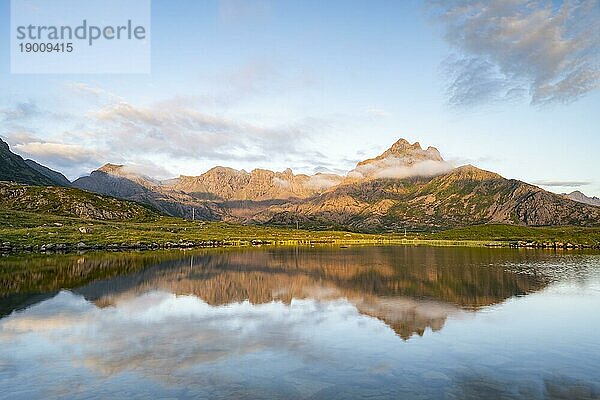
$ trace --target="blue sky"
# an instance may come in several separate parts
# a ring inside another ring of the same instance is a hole
[[[133,164],[153,176],[198,175],[216,164],[248,169],[259,167],[280,170],[290,166],[295,172],[335,171],[342,172],[352,169],[357,161],[379,154],[400,137],[437,147],[445,158],[457,164],[469,163],[558,192],[578,189],[590,195],[600,195],[600,162],[596,159],[600,144],[600,102],[598,58],[600,41],[598,0],[575,2],[573,8],[558,2],[547,3],[516,0],[501,7],[480,7],[473,1],[430,2],[410,1],[182,1],[152,1],[152,73],[136,75],[10,75],[9,40],[9,0],[0,0],[0,134],[16,152],[65,172],[72,179],[108,162]]]

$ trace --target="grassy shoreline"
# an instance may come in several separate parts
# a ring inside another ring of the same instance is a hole
[[[312,245],[316,244],[345,245],[398,245],[528,247],[559,248],[600,248],[600,228],[563,227],[540,228],[500,225],[486,225],[455,229],[434,233],[413,232],[372,234],[337,231],[308,230],[248,225],[240,225],[218,222],[191,221],[167,217],[159,217],[128,221],[100,221],[16,211],[0,210],[0,251],[4,253],[95,250],[167,249],[176,248],[267,245]]]

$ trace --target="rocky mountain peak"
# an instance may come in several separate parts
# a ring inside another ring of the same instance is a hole
[[[0,181],[6,181],[24,184],[39,185],[60,185],[60,183],[56,182],[45,174],[33,168],[25,162],[21,156],[11,152],[8,144],[0,139]]]
[[[422,150],[422,149],[419,142],[416,142],[412,144],[404,138],[401,138],[393,144],[388,150],[388,152],[400,152],[408,150]]]
[[[411,143],[402,138],[397,141],[388,149],[379,156],[359,162],[354,170],[350,171],[348,175],[348,180],[380,178],[405,178],[413,176],[432,176],[447,172],[452,169],[452,165],[444,161],[439,152],[436,148],[430,147],[423,149],[419,142]]]
[[[441,155],[437,149],[431,146],[426,149],[422,148],[419,142],[416,142],[412,144],[405,139],[402,138],[397,141],[388,149],[380,155],[374,158],[363,161],[357,164],[360,166],[383,160],[390,159],[394,159],[401,160],[404,165],[411,165],[418,162],[427,161],[443,162],[444,161]]]
[[[102,172],[109,174],[116,175],[121,174],[124,168],[124,165],[112,164],[113,163],[108,163],[97,169],[97,171]]]
[[[126,165],[107,163],[91,173],[91,175],[106,174],[112,177],[120,178],[129,180],[145,186],[151,186],[160,185],[160,181],[145,174],[139,167]]]

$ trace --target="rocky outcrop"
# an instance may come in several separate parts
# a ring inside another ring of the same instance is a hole
[[[197,196],[210,199],[223,201],[238,200],[261,201],[279,199],[304,198],[324,191],[340,183],[343,178],[334,174],[295,175],[290,168],[282,172],[278,172],[262,169],[256,169],[250,172],[223,167],[216,167],[199,176],[181,176],[172,187],[178,190]]]
[[[419,162],[428,160],[433,161],[444,161],[441,155],[437,149],[431,146],[426,149],[422,149],[420,143],[418,142],[411,144],[405,139],[401,138],[382,154],[376,157],[359,162],[356,166],[361,166],[375,163],[379,161],[393,157],[400,159],[406,165],[413,165]]]
[[[418,142],[411,144],[404,139],[400,139],[387,150],[379,156],[358,163],[355,169],[349,172],[345,181],[346,183],[368,179],[389,178],[404,178],[416,176],[431,176],[447,172],[452,169],[452,166],[444,160],[437,149],[431,146],[423,150]]]

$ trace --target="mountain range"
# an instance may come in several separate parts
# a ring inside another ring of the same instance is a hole
[[[198,176],[182,176],[164,181],[153,178],[125,165],[108,164],[70,183],[62,174],[12,153],[3,141],[0,146],[0,179],[24,184],[67,186],[149,205],[165,214],[179,217],[247,223],[324,228],[336,228],[360,231],[433,230],[480,224],[497,223],[533,226],[563,225],[600,226],[600,207],[581,194],[558,195],[518,180],[506,179],[499,175],[470,165],[456,167],[445,161],[434,146],[423,149],[419,144],[400,139],[380,155],[360,162],[346,176],[318,173],[313,175],[295,174],[289,169],[280,173],[258,168],[250,172],[217,166]]]

